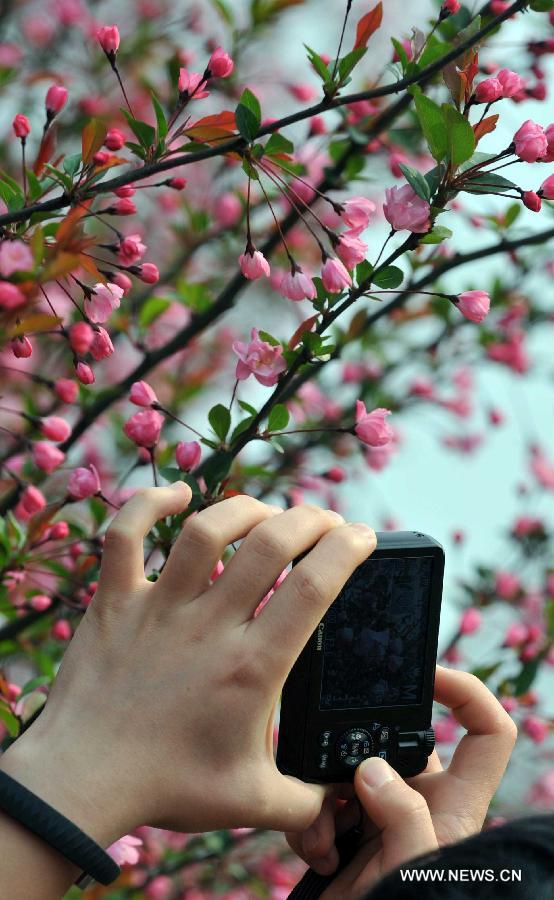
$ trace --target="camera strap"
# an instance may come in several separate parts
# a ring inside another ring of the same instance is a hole
[[[361,838],[363,834],[363,824],[361,822],[336,840],[336,845],[339,856],[339,864],[335,872],[329,876],[320,875],[309,868],[290,894],[288,900],[314,900],[322,895],[326,888],[330,886],[337,876],[351,861],[355,855]]]

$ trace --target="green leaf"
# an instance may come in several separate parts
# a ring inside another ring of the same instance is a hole
[[[124,114],[131,129],[137,138],[142,148],[147,149],[153,145],[156,139],[156,131],[152,126],[145,122],[136,119],[126,110],[122,108],[123,115]]]
[[[164,312],[166,311],[171,304],[170,299],[159,297],[150,297],[141,307],[138,318],[139,325],[143,328],[147,327]]]
[[[542,654],[538,654],[536,657],[524,663],[515,679],[511,683],[512,689],[515,696],[518,697],[527,692],[532,686],[538,673],[543,658]]]
[[[29,199],[34,201],[38,199],[42,194],[43,190],[43,186],[40,181],[35,174],[31,170],[27,170],[28,193]]]
[[[444,226],[435,225],[432,231],[422,237],[419,243],[426,244],[439,244],[453,236],[452,230]]]
[[[37,688],[45,685],[49,685],[51,681],[50,677],[46,676],[39,676],[32,679],[25,684],[21,692],[20,698],[32,692]]]
[[[438,59],[442,58],[445,55],[452,49],[451,45],[447,43],[439,41],[435,36],[431,36],[428,40],[424,51],[418,61],[419,67],[423,69],[432,64]]]
[[[244,401],[239,400],[238,403],[241,408],[246,412],[253,416],[257,415],[257,411],[255,407],[248,403]]]
[[[448,158],[456,170],[463,162],[471,158],[475,150],[476,144],[476,138],[472,127],[468,120],[451,104],[444,104],[442,108],[447,130],[447,139],[448,145],[447,154]]]
[[[176,467],[160,467],[159,472],[162,477],[171,484],[177,481],[182,480],[183,476],[183,471]]]
[[[229,409],[221,404],[217,404],[209,411],[208,416],[209,422],[214,431],[221,441],[225,441],[231,422],[231,415]]]
[[[253,421],[255,416],[248,416],[242,420],[238,424],[233,431],[231,435],[229,443],[232,445],[238,436],[248,429]]]
[[[290,417],[287,407],[283,404],[277,404],[270,412],[268,420],[268,427],[269,431],[280,431],[285,428],[288,424]]]
[[[465,192],[482,194],[492,193],[504,193],[511,190],[518,190],[515,184],[502,176],[492,173],[484,173],[473,177],[465,183],[463,189]]]
[[[292,142],[279,133],[272,134],[264,148],[265,156],[271,156],[277,154],[291,154],[294,150],[294,146]]]
[[[554,638],[554,599],[547,602],[545,610],[545,615],[547,626],[547,633],[549,637]]]
[[[510,227],[517,219],[520,215],[522,211],[523,207],[520,203],[517,202],[510,205],[507,210],[504,216],[503,224],[505,228]]]
[[[235,111],[236,124],[242,137],[250,143],[256,136],[261,124],[261,109],[260,104],[257,98],[249,89],[245,89],[242,94],[238,105]]]
[[[396,38],[391,38],[392,43],[395,49],[400,61],[402,67],[403,73],[406,70],[409,60],[405,49],[401,43]]]
[[[406,179],[417,195],[422,199],[429,202],[431,198],[431,193],[429,185],[424,175],[416,169],[404,164],[400,164],[400,168]]]
[[[280,342],[272,335],[266,331],[260,330],[259,332],[259,336],[262,340],[267,342],[272,346],[279,346]]]
[[[202,474],[210,491],[214,491],[217,486],[228,474],[234,458],[234,454],[229,451],[223,451],[219,450],[202,465]]]
[[[80,166],[82,161],[81,153],[76,153],[65,157],[62,164],[63,168],[67,175],[73,178]]]
[[[367,47],[361,47],[352,51],[340,60],[338,68],[339,78],[341,83],[344,82],[354,68],[367,52]]]
[[[534,11],[541,12],[550,11],[554,9],[554,0],[531,0],[530,5],[530,9]]]
[[[157,126],[157,135],[159,140],[164,141],[168,131],[168,125],[164,111],[156,95],[152,91],[151,98],[156,118]]]
[[[420,88],[412,90],[417,115],[425,138],[432,156],[438,163],[446,157],[448,150],[447,133],[444,117],[441,108],[421,92]]]
[[[215,9],[217,10],[221,17],[228,25],[233,26],[235,22],[234,15],[230,4],[225,1],[227,0],[210,0]]]
[[[20,725],[16,716],[4,705],[0,702],[0,721],[2,721],[6,727],[10,736],[13,737],[17,737],[19,733]]]
[[[327,65],[319,54],[318,54],[310,47],[306,44],[304,44],[308,54],[308,59],[314,69],[324,82],[330,81],[330,73]]]
[[[404,281],[404,274],[402,270],[395,266],[387,266],[382,269],[377,270],[375,274],[372,277],[372,283],[384,289],[395,289]]]
[[[374,266],[367,260],[364,260],[356,266],[356,281],[358,285],[361,285],[367,281],[369,284],[369,280],[374,270]]]

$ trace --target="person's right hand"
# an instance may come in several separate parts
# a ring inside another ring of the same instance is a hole
[[[436,666],[435,699],[449,708],[467,732],[461,740],[448,767],[444,770],[434,750],[425,772],[405,781],[383,760],[377,757],[367,760],[357,768],[354,785],[356,795],[364,813],[364,835],[356,856],[323,893],[322,900],[358,900],[385,874],[415,857],[435,850],[440,846],[461,840],[481,829],[492,798],[505,771],[517,734],[516,726],[496,698],[478,678],[468,673]],[[320,815],[310,830],[303,835],[288,834],[289,845],[313,868],[321,874],[332,874],[339,862],[334,838],[357,824],[360,812],[356,798],[341,805],[329,796]]]

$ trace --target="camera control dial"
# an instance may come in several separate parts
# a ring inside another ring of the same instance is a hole
[[[374,748],[374,744],[371,735],[367,730],[354,728],[345,732],[338,738],[336,750],[339,761],[347,768],[355,768],[365,759],[372,755]]]

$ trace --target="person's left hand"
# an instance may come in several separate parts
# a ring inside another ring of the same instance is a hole
[[[356,771],[354,786],[356,797],[343,801],[331,796],[327,798],[318,818],[304,834],[287,834],[291,848],[321,875],[331,875],[339,864],[334,835],[344,833],[358,823],[361,807],[364,813],[364,834],[357,854],[322,895],[322,900],[356,900],[386,873],[409,860],[443,845],[461,840],[481,829],[491,800],[505,771],[517,734],[516,726],[496,698],[478,678],[468,673],[436,666],[435,699],[449,708],[467,733],[460,742],[448,767],[444,770],[435,750],[424,773],[404,781],[385,761],[375,758],[365,761]],[[353,794],[350,786],[342,786],[343,795]]]

